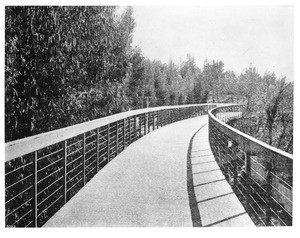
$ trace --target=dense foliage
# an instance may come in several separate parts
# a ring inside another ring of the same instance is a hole
[[[234,91],[235,95],[243,96],[246,109],[243,119],[238,120],[232,125],[236,128],[248,134],[273,146],[290,153],[293,153],[293,83],[287,83],[285,78],[276,78],[274,73],[266,73],[262,76],[257,73],[256,69],[250,66],[238,78],[233,80],[239,82],[232,85],[231,87]]]
[[[103,116],[120,110],[124,92],[122,85],[129,71],[130,46],[134,23],[131,15],[132,11],[129,7],[121,16],[115,15],[115,7],[6,7],[6,20],[5,51],[6,55],[5,74],[6,106],[5,111],[6,133],[6,140],[11,140],[62,127]]]
[[[5,25],[5,140],[9,141],[83,122],[115,113],[150,106],[173,105],[191,103],[202,103],[214,101],[233,101],[242,100],[247,103],[247,115],[245,120],[235,123],[240,129],[286,151],[292,152],[293,108],[293,84],[288,84],[282,79],[276,79],[274,74],[267,73],[262,77],[251,66],[238,77],[231,71],[225,71],[223,61],[205,61],[202,69],[197,66],[193,57],[188,54],[185,60],[176,65],[171,59],[167,64],[156,60],[152,61],[144,57],[139,48],[133,48],[131,43],[135,24],[132,15],[132,8],[128,7],[121,15],[116,13],[117,8],[112,6],[84,7],[52,7],[6,7]]]

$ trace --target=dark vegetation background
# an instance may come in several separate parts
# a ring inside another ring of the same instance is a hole
[[[288,152],[293,153],[293,83],[287,83],[284,78],[277,78],[274,73],[268,72],[261,76],[251,65],[239,75],[231,71],[225,71],[223,61],[205,61],[202,68],[196,66],[194,58],[189,55],[177,65],[171,59],[167,64],[156,60],[152,61],[144,57],[140,48],[131,46],[135,24],[132,15],[132,8],[128,7],[121,15],[116,14],[117,7],[106,6],[88,7],[56,7],[22,6],[22,7],[5,7],[5,142],[10,141],[91,120],[124,111],[146,107],[195,103],[218,102],[238,102],[246,104],[246,113],[243,119],[235,121],[233,126],[259,139]]]

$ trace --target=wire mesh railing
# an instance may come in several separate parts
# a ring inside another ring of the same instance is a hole
[[[6,143],[5,182],[5,222],[7,227],[40,227],[66,203],[108,163],[133,142],[154,130],[174,122],[196,116],[206,114],[209,109],[213,108],[216,104],[200,104],[198,105],[174,106],[144,109],[126,112],[54,131],[15,141]]]
[[[226,122],[243,117],[243,105],[232,105],[230,106],[223,106],[212,109],[209,113],[209,140],[212,151],[223,173],[247,211],[257,226],[292,226],[293,188],[293,162],[292,155],[264,143],[229,126]]]

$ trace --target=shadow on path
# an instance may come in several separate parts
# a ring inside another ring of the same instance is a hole
[[[192,223],[194,227],[225,226],[254,226],[254,224],[246,212],[223,175],[212,154],[208,140],[208,128],[206,123],[194,134],[190,140],[187,156],[187,187],[189,199],[189,203],[191,211]]]

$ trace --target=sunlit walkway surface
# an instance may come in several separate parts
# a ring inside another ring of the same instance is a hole
[[[208,126],[206,123],[196,134],[193,138],[191,148],[190,158],[193,181],[194,193],[197,205],[200,215],[200,221],[197,223],[203,226],[255,226],[246,212],[223,175],[210,149],[208,138]]]
[[[207,126],[207,116],[199,117],[177,122],[157,130],[138,140],[127,148],[104,168],[63,207],[44,225],[46,227],[113,226],[191,226],[196,224],[191,215],[200,211],[200,222],[202,226],[218,225],[231,226],[253,226],[252,222],[226,181],[214,159],[209,148]],[[194,198],[187,191],[187,176],[193,176]],[[192,175],[187,168],[187,156],[192,168]],[[190,205],[192,199],[196,200],[197,207]],[[192,149],[190,146],[190,156],[188,156],[189,145],[192,140]],[[196,131],[203,128],[193,137]]]

